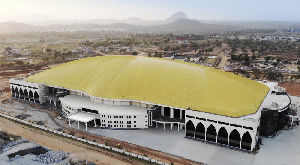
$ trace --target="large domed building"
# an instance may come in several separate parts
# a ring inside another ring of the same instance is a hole
[[[186,137],[198,139],[249,150],[254,150],[258,134],[273,135],[270,124],[261,124],[262,114],[277,114],[279,120],[278,114],[284,112],[283,117],[290,104],[290,99],[275,82],[258,82],[216,69],[195,64],[164,59],[132,56],[98,56],[72,61],[32,75],[25,79],[11,79],[10,81],[13,97],[43,104],[48,104],[60,108],[63,115],[70,120],[87,123],[93,122],[103,128],[132,129],[143,129],[153,127],[169,125],[178,129],[185,129]],[[264,129],[259,130],[260,124]]]

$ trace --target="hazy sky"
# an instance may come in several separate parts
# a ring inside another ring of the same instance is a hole
[[[203,20],[269,20],[292,21],[300,21],[300,0],[0,0],[0,22],[15,21],[24,22],[56,20],[76,20],[99,19],[107,18],[124,19],[131,17],[137,17],[148,20],[154,20],[165,19],[178,11],[182,11],[186,13],[189,18]]]

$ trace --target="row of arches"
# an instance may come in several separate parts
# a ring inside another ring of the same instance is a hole
[[[221,127],[218,132],[212,124],[211,124],[206,130],[204,126],[200,121],[197,125],[196,128],[191,120],[189,120],[186,125],[186,136],[189,137],[195,138],[222,144],[231,146],[248,150],[251,150],[252,138],[249,132],[247,130],[247,132],[243,134],[242,139],[239,132],[235,129],[229,133],[228,132],[224,127]]]
[[[12,97],[23,99],[25,100],[34,102],[39,103],[39,95],[36,91],[32,92],[31,90],[27,91],[29,90],[25,89],[24,90],[20,88],[19,90],[16,86],[15,89],[13,86],[11,89]]]

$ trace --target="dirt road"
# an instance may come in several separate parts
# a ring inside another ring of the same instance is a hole
[[[32,141],[36,141],[36,143],[41,145],[52,149],[53,150],[61,150],[70,153],[74,154],[78,157],[82,159],[85,159],[85,153],[87,150],[88,160],[93,162],[97,164],[114,164],[118,165],[131,164],[121,160],[116,157],[112,157],[112,155],[108,155],[92,150],[86,149],[88,148],[83,145],[80,147],[74,144],[70,143],[70,141],[66,141],[67,139],[56,136],[50,136],[47,133],[38,131],[35,130],[22,125],[20,125],[6,119],[0,118],[0,129],[3,128],[3,130],[23,137]]]

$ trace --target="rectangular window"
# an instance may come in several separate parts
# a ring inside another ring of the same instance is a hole
[[[136,125],[133,126],[136,127]]]
[[[133,122],[136,123],[136,121]]]
[[[252,129],[254,128],[250,127],[243,126],[243,128],[251,130],[254,130]]]
[[[194,116],[186,115],[187,118],[196,118]]]
[[[230,126],[238,127],[242,128],[242,126],[240,125],[234,124],[230,124]]]
[[[219,121],[218,123],[220,124],[229,125],[229,123]]]
[[[206,119],[204,118],[200,118],[196,117],[196,119],[206,121]]]
[[[127,124],[131,124],[131,121],[127,121]]]
[[[207,121],[214,122],[215,123],[219,123],[217,121],[213,120],[207,119]]]

